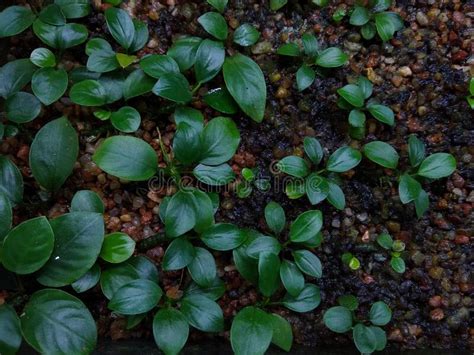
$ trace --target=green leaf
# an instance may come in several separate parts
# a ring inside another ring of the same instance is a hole
[[[103,170],[107,173],[125,180],[136,181],[143,181],[152,177],[156,172],[158,163],[156,154],[154,150],[149,144],[142,140],[134,137],[124,136],[115,136],[106,139],[99,147],[93,156],[93,161]]]
[[[84,17],[88,15],[90,11],[90,0],[55,0],[54,2],[61,7],[63,13],[68,19],[72,19]]]
[[[413,134],[409,136],[408,143],[408,152],[410,163],[412,167],[416,167],[422,162],[425,157],[425,144],[414,135]]]
[[[392,315],[392,313],[388,305],[381,301],[379,301],[374,303],[371,307],[369,314],[369,318],[373,325],[383,326],[389,323],[391,319]]]
[[[406,268],[404,260],[400,257],[392,257],[390,261],[390,264],[393,270],[396,272],[401,274],[404,273]]]
[[[348,121],[351,126],[359,128],[363,128],[365,127],[366,117],[365,113],[360,110],[356,109],[352,109],[350,112]]]
[[[143,256],[134,256],[126,261],[127,264],[133,267],[137,274],[141,279],[147,279],[158,283],[159,275],[156,267],[147,257]]]
[[[189,273],[194,281],[199,285],[205,287],[211,286],[216,278],[216,266],[214,258],[210,252],[205,249],[197,247],[195,250],[195,255],[191,262],[187,265]]]
[[[259,254],[258,267],[259,278],[258,283],[260,292],[265,296],[268,297],[272,296],[279,287],[279,278],[280,260],[278,256],[272,252],[268,251],[264,251]]]
[[[60,26],[64,25],[66,22],[65,16],[63,14],[60,7],[58,5],[54,4],[50,4],[42,8],[42,9],[39,14],[39,19],[44,22],[51,25]]]
[[[203,99],[209,106],[218,111],[227,114],[234,114],[238,112],[238,107],[236,103],[228,91],[225,87],[220,87],[215,89],[209,90],[203,97]]]
[[[126,234],[121,232],[117,232],[106,235],[105,237],[100,254],[100,257],[104,260],[110,263],[120,263],[130,258],[135,250],[135,241]]]
[[[101,214],[88,212],[75,212],[66,214],[49,221],[54,233],[55,241],[54,249],[50,259],[41,270],[37,279],[40,284],[51,287],[60,287],[71,284],[83,275],[93,266],[99,255],[104,238],[104,222]]]
[[[393,244],[393,240],[389,233],[381,233],[377,238],[377,242],[380,246],[384,248],[384,249],[391,250]]]
[[[276,166],[278,170],[292,176],[302,178],[308,175],[310,171],[308,163],[304,159],[297,156],[287,156],[282,159],[278,162]]]
[[[86,49],[85,50],[87,55],[90,56],[95,53],[98,52],[104,52],[113,53],[115,54],[111,45],[105,39],[98,37],[96,37],[89,40],[86,45]]]
[[[348,60],[348,55],[338,48],[334,47],[330,47],[321,52],[317,57],[315,63],[319,66],[326,68],[333,68],[343,66]]]
[[[290,181],[285,187],[285,194],[291,199],[297,199],[301,197],[306,193],[305,189],[305,185],[303,181],[295,180],[297,181]]]
[[[212,300],[202,295],[186,295],[181,301],[181,311],[188,321],[190,325],[199,330],[206,332],[218,332],[224,330],[224,319],[222,311],[218,304]]]
[[[242,309],[235,317],[232,323],[230,333],[231,345],[233,350],[236,355],[244,355],[248,354],[263,355],[269,347],[272,340],[273,330],[273,324],[272,319],[269,314],[258,308],[251,306],[249,306]]]
[[[418,198],[419,194],[422,189],[420,183],[408,174],[403,174],[400,179],[398,190],[399,190],[399,196],[402,203],[406,204]]]
[[[282,248],[281,244],[279,242],[276,238],[268,236],[264,236],[262,235],[253,240],[246,248],[246,254],[250,257],[255,259],[259,258],[261,253],[265,252],[269,252],[273,253],[278,256]]]
[[[314,35],[310,34],[304,34],[302,37],[303,46],[304,48],[305,54],[311,57],[317,56],[318,53],[320,48],[318,41]]]
[[[228,33],[228,27],[226,21],[222,15],[216,12],[207,12],[198,18],[197,20],[199,23],[205,30],[207,32],[216,38],[223,41],[226,40]]]
[[[5,156],[0,156],[0,190],[10,201],[13,206],[16,204],[21,202],[23,198],[23,178],[18,168]]]
[[[169,73],[162,76],[155,85],[151,91],[156,95],[175,102],[184,104],[192,100],[192,94],[189,88],[189,83],[184,75],[177,73]]]
[[[194,68],[196,80],[201,84],[209,81],[215,77],[219,72],[223,65],[225,57],[225,51],[224,47],[222,43],[207,39],[206,39],[201,42],[198,48],[195,61]]]
[[[222,297],[226,290],[224,282],[220,278],[216,277],[210,286],[205,287],[197,285],[195,282],[192,282],[185,292],[186,295],[192,295],[197,294],[202,295],[206,297],[215,301]]]
[[[381,39],[385,42],[393,38],[395,32],[403,28],[403,21],[399,15],[395,13],[391,12],[384,12],[375,14],[375,23],[377,31]]]
[[[180,73],[180,70],[178,64],[171,56],[167,55],[159,55],[153,54],[143,57],[140,61],[140,66],[143,71],[148,75],[154,78],[158,79],[162,76],[168,73]]]
[[[93,72],[102,73],[110,72],[118,69],[120,65],[117,59],[116,53],[113,51],[94,51],[89,57],[87,61],[87,69]]]
[[[156,82],[157,81],[145,74],[143,70],[139,69],[136,69],[128,75],[123,84],[123,95],[126,101],[134,97],[140,96],[152,91],[152,89]]]
[[[310,137],[305,137],[303,142],[304,144],[304,149],[306,154],[309,158],[313,164],[318,165],[321,161],[324,155],[324,153],[322,147],[320,143],[316,138]]]
[[[77,133],[70,123],[64,116],[45,125],[36,135],[31,145],[29,160],[31,170],[33,175],[40,185],[46,189],[52,191],[57,191],[67,179],[72,172],[79,152],[79,146]],[[55,145],[50,143],[55,141]]]
[[[20,321],[13,307],[7,304],[2,304],[0,307],[0,318],[2,321],[2,327],[0,330],[0,353],[7,355],[12,355],[17,353],[21,345],[22,341],[22,337],[21,330]]]
[[[35,48],[37,49],[33,50],[30,56],[30,59],[32,63],[41,68],[50,67],[55,67],[56,65],[56,59],[54,53],[49,50],[50,49],[44,48]]]
[[[380,141],[375,141],[365,144],[362,150],[367,158],[383,167],[391,169],[396,169],[399,161],[399,156],[397,152],[390,144]]]
[[[260,122],[263,120],[266,102],[266,86],[264,77],[260,67],[251,59],[241,54],[237,54],[233,56],[226,58],[223,67],[223,73],[225,82],[228,90],[241,109],[256,122]]]
[[[278,48],[276,53],[280,55],[293,57],[297,57],[301,55],[301,51],[298,45],[294,43],[287,43],[282,45]]]
[[[200,135],[202,128],[198,123],[191,125],[186,122],[181,122],[177,125],[177,129],[173,141],[173,151],[176,158],[180,162],[185,165],[189,165],[197,161],[201,158],[202,152],[201,138]]]
[[[287,293],[283,299],[282,305],[287,308],[296,312],[303,313],[311,311],[317,307],[321,303],[320,291],[318,287],[314,285],[310,284],[306,284],[304,288],[298,296],[294,297],[288,294]]]
[[[148,312],[157,305],[163,293],[159,286],[155,283],[151,281],[143,279],[139,279],[126,284],[117,290],[108,304],[108,308],[123,315],[134,315]]]
[[[358,308],[359,304],[357,299],[355,296],[351,295],[343,295],[337,298],[337,302],[342,306],[350,310],[350,311],[354,311]]]
[[[166,213],[164,218],[164,222],[166,227],[166,233],[170,238],[175,238],[191,230],[196,225],[196,214],[193,208],[191,194],[191,192],[182,191],[178,191],[169,201],[166,207]]]
[[[246,239],[246,235],[236,226],[232,224],[223,223],[219,223],[211,226],[201,234],[201,239],[209,248],[220,251],[226,251],[234,249],[240,246]]]
[[[270,314],[272,327],[273,328],[272,343],[284,350],[288,352],[291,350],[292,345],[293,341],[293,337],[292,328],[289,322],[278,314],[272,313],[274,314]]]
[[[131,47],[134,40],[135,32],[135,27],[131,18],[127,12],[121,9],[117,8],[110,8],[105,11],[105,16],[108,28],[112,36],[123,48],[127,50]]]
[[[216,166],[210,166],[199,164],[193,170],[193,175],[201,182],[213,186],[221,186],[226,185],[233,181],[235,177],[235,174],[232,169],[228,164],[223,164]]]
[[[292,253],[296,264],[299,269],[306,274],[313,277],[320,278],[322,277],[322,265],[320,259],[315,255],[309,251],[305,250],[297,250]]]
[[[266,206],[264,211],[265,217],[266,222],[268,226],[274,233],[279,234],[282,232],[286,224],[286,220],[285,213],[281,205],[271,200]]]
[[[456,170],[456,161],[454,157],[450,154],[446,153],[436,153],[429,156],[423,160],[418,170],[417,174],[424,177],[432,179],[437,179],[449,176]]]
[[[217,10],[222,13],[224,12],[226,5],[227,7],[228,0],[207,0],[208,5],[209,4]]]
[[[31,84],[33,93],[44,105],[49,105],[61,98],[68,86],[68,77],[67,73],[64,69],[42,68],[37,70],[33,76]]]
[[[303,64],[298,70],[296,74],[297,86],[299,91],[302,91],[311,86],[315,79],[316,74],[314,70],[310,67],[305,64]]]
[[[83,80],[73,85],[69,93],[71,101],[79,105],[86,106],[99,106],[104,105],[107,101],[107,92],[102,84],[95,80]]]
[[[419,193],[417,198],[414,200],[416,211],[418,218],[421,218],[426,211],[428,210],[429,206],[429,197],[425,190],[421,189]]]
[[[20,274],[30,274],[40,269],[48,260],[53,250],[54,242],[54,235],[50,225],[45,217],[38,217],[26,221],[15,227],[8,233],[3,242],[2,253],[2,262],[7,270]]]
[[[362,26],[360,31],[363,38],[367,40],[370,40],[374,38],[377,30],[375,24],[372,22],[368,22],[368,23]]]
[[[219,165],[227,161],[233,157],[238,147],[240,140],[240,134],[236,125],[231,119],[223,117],[218,117],[211,120],[204,129],[202,135],[202,153],[203,159],[200,160],[201,163],[207,165]]]
[[[26,7],[22,6],[9,6],[4,9],[0,14],[0,38],[4,37],[8,37],[16,35],[22,32],[31,26],[36,17],[32,10]]]
[[[344,209],[345,205],[345,197],[343,192],[341,188],[336,184],[330,181],[328,181],[328,188],[329,186],[328,194],[327,198],[328,202],[336,208],[340,210]]]
[[[7,195],[0,191],[0,253],[1,251],[1,244],[7,234],[10,230],[12,226],[13,215],[12,214],[12,207],[9,199]]]
[[[0,68],[0,96],[6,99],[8,97],[21,90],[25,85],[29,83],[33,75],[37,68],[29,59],[19,59],[7,63]]]
[[[105,297],[110,300],[118,289],[130,282],[145,277],[141,277],[137,269],[128,261],[125,263],[117,264],[102,271],[100,278],[100,283],[101,289]]]
[[[195,61],[196,53],[200,43],[201,43],[202,39],[198,37],[185,37],[177,40],[168,51],[167,54],[173,58],[178,64],[181,71],[186,71],[194,65]]]
[[[20,318],[21,322],[22,333],[26,341],[37,351],[44,354],[90,354],[94,349],[97,342],[97,330],[95,322],[87,307],[78,299],[61,290],[45,289],[36,292],[32,295],[23,312]]]
[[[121,132],[130,133],[137,131],[141,123],[141,119],[140,115],[138,111],[132,107],[128,106],[124,106],[117,111],[112,113],[110,117],[111,122],[114,127]]]
[[[158,311],[153,320],[153,333],[155,341],[161,351],[162,351],[167,355],[171,355],[178,354],[184,346],[187,340],[189,333],[189,326],[185,317],[180,311],[172,308],[165,308]]]
[[[258,262],[256,259],[249,257],[246,251],[249,245],[257,238],[262,235],[254,230],[242,230],[246,235],[246,239],[244,243],[239,247],[233,251],[233,260],[236,267],[241,276],[253,284],[258,284]]]
[[[71,284],[72,288],[78,293],[82,293],[87,291],[96,286],[100,280],[101,270],[97,263],[77,280]]]
[[[374,12],[379,12],[387,10],[391,5],[392,1],[393,0],[377,0],[373,1],[372,9],[370,9]]]
[[[373,326],[368,327],[371,329],[375,336],[376,340],[376,349],[377,351],[381,351],[385,348],[387,343],[387,339],[385,331],[383,330],[379,327]]]
[[[245,47],[253,45],[257,42],[260,37],[260,32],[253,26],[249,24],[245,23],[245,24],[240,25],[235,31],[233,35],[233,41],[238,44]]]
[[[357,85],[353,84],[349,84],[337,90],[338,94],[353,106],[360,108],[364,106],[365,97],[364,93],[361,88]]]
[[[283,260],[280,267],[280,278],[285,288],[291,296],[297,296],[301,292],[304,287],[305,282],[303,274],[300,271],[295,265],[295,264],[287,260]]]
[[[83,43],[87,40],[88,36],[88,32],[87,28],[83,25],[74,23],[69,23],[63,26],[56,27],[55,44],[52,48],[57,48],[62,50],[76,46]]]
[[[193,260],[196,254],[195,249],[191,243],[187,240],[183,238],[177,238],[171,242],[166,251],[163,258],[163,269],[168,271],[171,270],[178,270],[182,269],[190,264]]]
[[[369,106],[368,105],[368,110],[377,120],[381,122],[389,125],[392,126],[394,125],[394,114],[392,110],[388,107],[383,105],[374,104]]]
[[[71,212],[81,212],[79,211],[89,212],[104,213],[104,204],[102,200],[97,193],[89,190],[81,190],[76,192],[71,202],[71,209],[70,207]]]
[[[352,315],[349,309],[345,307],[341,306],[337,306],[329,309],[324,313],[323,321],[327,328],[334,332],[339,333],[344,333],[348,331],[352,328],[353,318],[352,320]]]
[[[332,153],[327,162],[326,169],[333,172],[345,172],[350,170],[359,164],[362,158],[362,154],[357,150],[348,146],[345,146],[338,149],[333,153]]]
[[[370,80],[363,76],[359,76],[358,81],[357,79],[357,84],[360,88],[364,94],[365,99],[367,99],[372,95],[373,89],[373,85]]]
[[[353,331],[353,336],[354,342],[358,350],[363,354],[369,354],[375,351],[377,344],[377,340],[376,336],[374,332],[371,328],[359,323],[354,326]]]
[[[31,121],[39,115],[41,111],[41,104],[39,100],[33,95],[29,93],[25,92],[17,92],[7,98],[4,106],[7,118],[11,121],[17,123],[26,123]]]
[[[323,223],[323,217],[321,211],[317,210],[309,210],[299,215],[296,219],[291,225],[289,235],[290,240],[293,242],[304,242],[310,239],[320,231]]]
[[[147,43],[149,38],[149,34],[148,27],[146,23],[141,21],[134,18],[132,21],[134,25],[135,31],[134,38],[132,43],[129,49],[130,52],[136,52],[143,48],[146,44]]]
[[[175,111],[174,116],[175,122],[178,127],[182,123],[186,123],[195,128],[199,132],[203,131],[204,121],[204,117],[202,113],[198,110],[192,108],[186,107],[178,107]]]
[[[370,14],[369,10],[362,6],[355,6],[351,16],[350,19],[350,24],[353,25],[358,26],[362,26],[369,22],[370,18]]]
[[[320,176],[315,173],[312,173],[306,178],[305,183],[305,190],[309,200],[312,205],[318,204],[324,200],[328,196],[329,190],[328,180]]]

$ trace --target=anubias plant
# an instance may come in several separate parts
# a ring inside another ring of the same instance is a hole
[[[327,199],[332,205],[338,209],[343,209],[345,206],[345,196],[338,184],[338,173],[343,173],[352,169],[358,165],[362,158],[362,154],[357,150],[348,146],[341,147],[331,154],[327,160],[325,168],[312,172],[311,165],[319,166],[324,156],[323,148],[317,139],[312,137],[306,137],[304,140],[304,150],[309,160],[296,156],[288,156],[280,160],[276,166],[280,171],[292,176],[298,178],[289,182],[285,187],[287,196],[292,199],[296,199],[301,197],[306,194],[311,204],[315,205]]]
[[[318,287],[310,283],[305,283],[304,274],[312,278],[320,278],[322,274],[322,266],[319,258],[307,249],[317,247],[322,241],[321,229],[323,221],[321,212],[317,210],[307,211],[299,215],[289,228],[288,238],[286,242],[280,242],[279,237],[286,228],[286,219],[284,209],[276,202],[269,202],[265,209],[265,219],[268,226],[273,235],[264,235],[254,230],[246,230],[247,240],[233,251],[234,262],[238,271],[244,278],[258,286],[263,299],[257,306],[245,308],[239,312],[233,322],[231,330],[231,339],[232,347],[236,353],[248,353],[249,349],[262,354],[272,342],[284,350],[289,351],[292,343],[292,331],[287,321],[275,314],[269,314],[261,309],[274,305],[281,305],[295,312],[308,312],[320,305],[320,292]],[[272,296],[278,295],[282,285],[287,294],[280,300],[271,301]],[[261,333],[248,330],[255,327],[261,329]]]
[[[302,36],[303,52],[297,43],[288,43],[284,44],[277,49],[277,54],[285,56],[296,57],[301,57],[303,62],[296,74],[297,85],[299,92],[311,86],[314,81],[317,74],[322,76],[326,75],[328,68],[335,68],[343,66],[348,60],[348,55],[346,54],[340,49],[336,47],[330,47],[323,50],[320,45],[316,37],[312,34],[305,34]]]
[[[270,180],[267,178],[258,178],[259,172],[258,168],[249,169],[251,168],[242,168],[241,174],[243,179],[236,187],[236,193],[239,198],[247,198],[252,194],[254,187],[258,190],[264,192],[269,190],[271,186]]]
[[[381,233],[377,238],[377,243],[383,248],[390,251],[391,253],[390,265],[393,270],[398,273],[404,273],[406,268],[405,262],[401,256],[401,254],[405,249],[405,243],[399,240],[394,241],[390,234],[386,233]]]
[[[394,126],[394,113],[389,107],[381,104],[376,99],[369,99],[373,92],[373,85],[367,78],[360,76],[356,82],[352,84],[349,84],[337,90],[339,96],[337,104],[342,109],[350,110],[349,119],[350,133],[353,138],[362,139],[365,135],[366,112],[379,121],[390,126]]]
[[[410,135],[408,142],[408,156],[411,167],[407,170],[403,172],[397,170],[399,159],[399,155],[395,149],[389,144],[381,141],[374,141],[366,144],[363,148],[363,153],[368,159],[385,168],[394,169],[398,176],[398,186],[399,198],[404,205],[414,201],[417,214],[419,218],[429,209],[429,198],[428,194],[422,187],[421,182],[426,181],[431,181],[449,176],[456,170],[456,160],[450,153],[435,153],[427,157],[426,156],[424,143],[414,135]]]
[[[370,0],[367,6],[363,5],[363,1],[359,1],[353,9],[350,18],[350,24],[361,27],[360,32],[363,38],[369,40],[373,38],[377,33],[384,43],[394,37],[395,32],[401,30],[404,26],[403,21],[398,13],[385,11],[391,6],[392,0]]]
[[[97,339],[96,325],[89,311],[81,301],[68,293],[54,288],[71,285],[89,271],[101,253],[104,240],[104,221],[101,213],[91,209],[77,197],[81,192],[75,196],[74,206],[70,212],[49,220],[45,217],[36,217],[25,221],[12,228],[11,205],[8,195],[0,192],[0,260],[6,271],[1,271],[7,275],[17,275],[17,284],[12,287],[18,292],[12,294],[23,298],[22,275],[28,275],[28,282],[35,280],[41,285],[47,287],[34,293],[18,317],[10,302],[14,305],[19,303],[19,298],[7,299],[7,304],[0,306],[0,317],[2,324],[0,335],[0,351],[7,354],[15,353],[20,346],[22,338],[39,353],[73,353],[78,354],[89,353],[94,349]],[[74,322],[65,323],[64,319],[74,319]]]
[[[353,341],[361,354],[370,354],[376,351],[382,351],[385,347],[387,342],[386,333],[381,327],[389,323],[392,316],[392,312],[388,305],[381,301],[376,302],[371,306],[368,319],[357,319],[355,312],[359,306],[357,298],[351,295],[345,295],[338,298],[339,306],[332,307],[325,312],[323,317],[324,323],[329,329],[337,333],[345,333],[352,330]]]

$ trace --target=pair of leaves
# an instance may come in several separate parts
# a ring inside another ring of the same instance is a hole
[[[76,46],[83,43],[87,40],[88,34],[87,28],[83,24],[70,23],[59,25],[53,25],[45,22],[38,18],[33,22],[33,31],[40,40],[47,45],[53,48],[62,50]]]
[[[128,52],[135,52],[141,49],[145,45],[148,40],[148,30],[147,25],[137,20],[133,20],[127,12],[118,8],[110,8],[105,11],[105,16],[108,28],[113,38]]]

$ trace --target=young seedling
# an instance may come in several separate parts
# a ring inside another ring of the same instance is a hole
[[[420,219],[429,207],[429,198],[428,194],[422,187],[421,183],[450,176],[456,170],[456,160],[450,153],[435,153],[427,157],[426,156],[424,143],[414,135],[410,135],[408,142],[408,156],[411,167],[405,171],[399,171],[398,168],[399,155],[395,149],[387,143],[379,141],[370,142],[363,147],[363,154],[370,160],[382,167],[395,170],[398,177],[398,190],[400,199],[403,204],[414,203],[417,215]]]
[[[394,113],[389,107],[381,104],[373,99],[369,99],[373,92],[373,85],[367,78],[360,76],[356,83],[347,85],[337,90],[339,96],[337,104],[341,109],[350,110],[349,118],[350,132],[351,136],[356,139],[362,139],[365,135],[366,112],[379,121],[390,126],[394,126]]]
[[[323,50],[320,45],[316,37],[312,34],[306,34],[302,35],[303,52],[297,43],[290,43],[284,44],[277,49],[277,54],[285,56],[301,58],[303,63],[298,70],[296,74],[297,86],[299,91],[302,91],[312,85],[317,74],[324,76],[325,74],[325,70],[329,68],[335,68],[343,66],[348,60],[348,55],[346,54],[340,49],[336,47],[330,47]]]
[[[328,309],[324,314],[323,319],[325,325],[334,332],[339,333],[345,333],[352,330],[353,341],[361,354],[370,354],[376,351],[380,351],[384,349],[387,343],[386,332],[380,327],[389,323],[392,317],[392,312],[388,305],[381,301],[376,302],[371,306],[368,319],[359,320],[356,316],[355,312],[359,306],[357,298],[351,295],[346,295],[338,298],[339,305]]]
[[[326,162],[325,168],[312,172],[311,166],[318,167],[323,159],[324,155],[322,147],[317,139],[307,136],[304,140],[304,150],[308,160],[297,156],[288,156],[279,161],[276,166],[280,171],[297,178],[286,185],[286,193],[289,198],[296,199],[301,197],[306,194],[311,204],[315,205],[327,199],[332,205],[338,209],[343,209],[345,206],[345,196],[338,184],[338,174],[346,172],[354,168],[360,163],[362,156],[359,151],[348,146],[342,147],[331,154]]]
[[[259,168],[248,169],[250,168],[243,168],[241,173],[243,180],[236,187],[236,193],[239,198],[246,198],[250,196],[253,191],[254,187],[263,192],[270,190],[270,180],[263,178],[257,178],[259,172]]]
[[[359,269],[361,265],[359,259],[349,252],[345,252],[341,257],[342,262],[348,267],[352,270],[354,271]]]
[[[398,240],[393,240],[391,236],[387,233],[381,233],[377,238],[377,243],[383,248],[390,251],[391,253],[390,265],[394,271],[401,274],[405,272],[406,267],[403,259],[400,254],[405,250],[405,245],[402,241]]]
[[[369,40],[373,38],[377,33],[384,43],[385,42],[393,38],[395,33],[403,28],[403,21],[398,13],[385,11],[391,6],[392,0],[371,0],[368,7],[357,5],[353,8],[350,18],[350,24],[361,27],[360,31],[363,38]]]

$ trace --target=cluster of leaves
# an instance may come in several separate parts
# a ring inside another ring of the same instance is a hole
[[[366,112],[370,113],[374,118],[381,122],[390,126],[394,126],[394,113],[389,107],[381,104],[377,101],[373,99],[369,99],[373,92],[373,85],[367,78],[360,76],[356,83],[347,85],[337,90],[339,96],[337,104],[341,109],[350,110],[348,120],[350,127],[349,131],[351,136],[356,139],[362,139],[365,135]]]
[[[271,186],[270,180],[266,178],[258,178],[259,172],[259,168],[248,169],[250,168],[243,168],[241,173],[243,180],[236,187],[236,193],[239,198],[247,198],[252,194],[254,186],[257,190],[265,192],[269,190]]]
[[[270,8],[272,11],[276,11],[280,9],[285,6],[288,2],[288,0],[270,0]],[[311,0],[311,3],[320,7],[324,7],[328,5],[329,4],[329,0]]]
[[[296,74],[297,86],[299,91],[302,91],[312,85],[316,77],[316,74],[323,76],[327,74],[327,69],[340,67],[347,63],[349,57],[342,50],[336,47],[330,47],[322,50],[317,38],[312,34],[304,34],[301,39],[303,46],[303,52],[297,43],[288,43],[284,44],[277,49],[277,54],[292,57],[302,57],[303,64],[301,65]]]
[[[364,154],[368,159],[385,168],[396,170],[398,174],[398,191],[400,200],[403,204],[414,203],[418,217],[420,217],[426,212],[429,207],[429,198],[428,194],[422,187],[421,182],[434,180],[449,176],[456,170],[456,160],[450,153],[435,153],[427,157],[426,156],[424,143],[414,135],[410,135],[408,142],[408,156],[411,168],[403,172],[397,170],[399,159],[399,155],[395,149],[389,144],[381,141],[375,141],[365,144],[362,150]]]
[[[384,43],[385,42],[393,38],[394,34],[404,27],[403,21],[398,13],[385,11],[391,6],[392,0],[370,0],[367,6],[365,6],[363,1],[356,2],[356,4],[352,10],[349,21],[352,25],[361,27],[360,32],[363,38],[369,40],[374,38],[377,33]]]
[[[346,172],[352,169],[358,165],[362,158],[362,154],[357,150],[348,146],[341,147],[329,156],[326,162],[325,168],[312,172],[311,166],[319,166],[324,157],[324,152],[322,146],[316,138],[310,137],[304,138],[304,150],[309,161],[298,156],[288,156],[280,160],[276,166],[280,171],[297,178],[289,183],[285,186],[287,196],[292,199],[296,199],[301,197],[306,194],[311,204],[315,205],[327,199],[335,208],[342,210],[345,206],[345,196],[338,184],[339,179],[338,174]]]
[[[391,236],[387,233],[381,233],[377,238],[377,243],[383,248],[390,251],[391,253],[390,265],[392,269],[396,272],[401,274],[405,272],[405,263],[402,257],[401,258],[401,254],[405,249],[405,245],[402,241],[398,240],[393,240]]]
[[[351,330],[354,342],[358,350],[363,354],[370,354],[376,351],[380,351],[385,348],[387,341],[386,332],[380,327],[389,323],[392,317],[392,313],[388,305],[381,301],[375,302],[371,307],[369,313],[369,317],[367,321],[357,319],[355,312],[359,306],[357,298],[351,295],[345,295],[338,298],[339,305],[328,309],[324,314],[323,320],[325,325],[331,330],[337,333],[345,333]],[[370,323],[370,325],[365,324]]]

